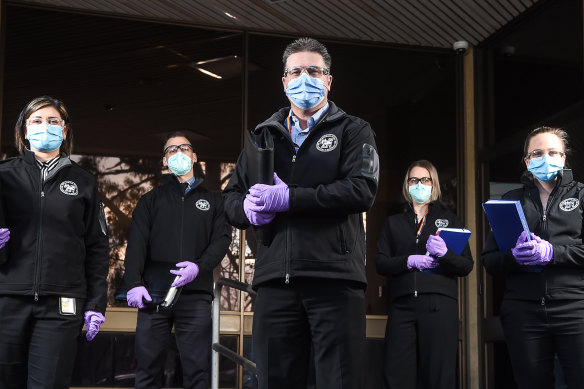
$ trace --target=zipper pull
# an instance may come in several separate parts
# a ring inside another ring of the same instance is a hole
[[[289,284],[290,275],[288,272],[285,277],[285,284]]]
[[[414,297],[418,297],[418,292],[416,289],[414,292]]]
[[[296,160],[296,155],[293,155],[292,162],[293,164]]]
[[[39,298],[38,293],[39,292],[35,292],[34,297],[34,301],[38,301],[38,296]]]
[[[545,222],[547,218],[546,212],[544,210],[543,217],[543,221]]]
[[[45,197],[44,191],[41,191],[41,196],[42,198]]]
[[[542,297],[541,301],[541,305],[544,306],[545,306],[545,297]]]

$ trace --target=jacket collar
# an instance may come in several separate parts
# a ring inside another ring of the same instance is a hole
[[[252,133],[260,133],[262,128],[267,126],[271,127],[275,127],[282,132],[288,133],[283,124],[285,119],[288,117],[291,107],[289,106],[280,109],[270,117],[270,118],[256,126]],[[330,122],[338,119],[347,115],[344,111],[336,106],[331,100],[328,100],[329,106],[329,112],[327,116],[324,120],[324,122]]]
[[[24,161],[29,164],[34,166],[37,167],[36,157],[34,152],[30,150],[25,148],[24,150],[23,157]],[[53,170],[55,171],[59,170],[59,169],[64,166],[72,164],[71,163],[69,156],[66,152],[62,151],[60,153],[60,159],[57,165]]]
[[[438,208],[443,206],[442,205],[439,200],[433,200],[435,201],[431,201],[428,205],[428,214],[430,214],[434,208]],[[404,211],[414,213],[413,203],[412,205],[412,203],[408,201]]]
[[[171,185],[175,187],[179,188],[180,182],[174,174],[164,174],[162,175],[163,183],[166,185]],[[204,180],[201,178],[196,177],[193,185],[191,189],[191,191],[192,191],[200,185],[201,185]]]
[[[573,176],[572,169],[563,169],[558,172],[556,187],[563,186],[567,186],[573,182]],[[527,170],[521,177],[521,183],[530,188],[536,188],[533,175]]]
[[[35,153],[32,151],[26,148],[24,148],[24,150],[23,157],[26,162],[32,164],[36,166],[36,160]],[[64,158],[68,159],[68,157],[69,157],[67,153],[61,150],[60,154],[60,158]]]

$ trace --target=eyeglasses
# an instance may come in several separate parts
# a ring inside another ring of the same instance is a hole
[[[164,150],[164,154],[174,154],[180,150],[180,151],[185,152],[192,152],[193,150],[192,145],[188,144],[182,144],[180,145],[171,145],[165,148]]]
[[[60,126],[65,122],[61,119],[54,117],[49,117],[51,118],[47,118],[46,122],[50,125],[55,125]],[[28,126],[33,125],[39,125],[43,123],[43,119],[39,117],[34,117],[36,118],[28,118],[26,122]]]
[[[410,186],[415,185],[416,185],[420,182],[422,182],[422,184],[427,184],[432,182],[432,179],[429,177],[425,177],[419,178],[415,177],[411,177],[407,180]]]
[[[557,157],[564,157],[565,155],[566,154],[562,151],[556,150],[547,150],[547,153],[545,150],[537,149],[527,153],[526,157],[527,159],[534,158],[539,158],[544,157],[546,153],[552,158]]]
[[[320,77],[324,75],[329,75],[330,71],[326,68],[318,66],[297,66],[289,68],[284,70],[284,77],[289,76],[293,78],[299,78],[304,71],[311,77],[315,78]]]

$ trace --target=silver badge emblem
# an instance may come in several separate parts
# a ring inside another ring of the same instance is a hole
[[[559,204],[559,208],[563,211],[569,212],[575,209],[579,206],[579,200],[576,198],[569,198],[564,200]]]
[[[209,211],[210,209],[210,204],[207,200],[203,199],[200,199],[196,202],[195,207],[202,211]]]
[[[333,150],[337,147],[338,143],[338,138],[333,134],[325,134],[318,140],[316,146],[317,150],[318,150],[322,152],[329,152]]]
[[[78,195],[78,189],[77,184],[71,181],[63,181],[60,185],[59,187],[62,193],[63,193],[70,196],[74,196]]]
[[[446,219],[437,219],[435,222],[435,226],[438,228],[444,228],[448,227],[449,223],[450,222]]]

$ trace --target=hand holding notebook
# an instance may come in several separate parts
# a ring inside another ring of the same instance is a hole
[[[532,233],[531,234],[531,240],[527,241],[526,240],[527,235],[524,230],[520,236],[515,247],[512,250],[513,255],[518,263],[521,265],[530,266],[539,266],[546,265],[553,259],[553,248],[551,244]]]

